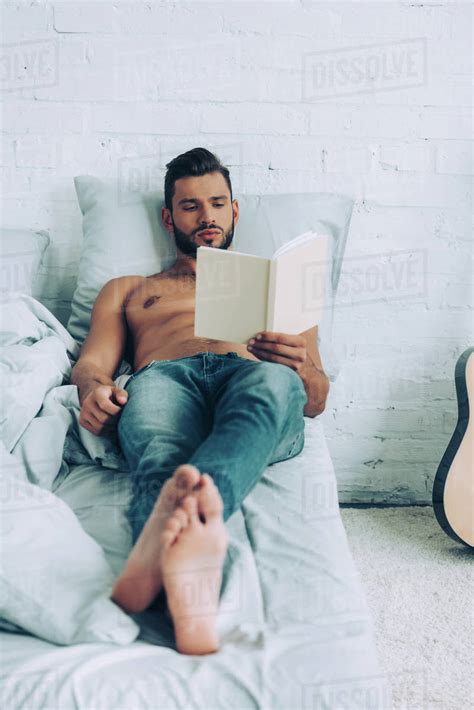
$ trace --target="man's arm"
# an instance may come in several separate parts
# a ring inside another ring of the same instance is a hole
[[[117,405],[126,403],[127,392],[116,387],[112,378],[120,363],[126,346],[127,326],[123,306],[127,294],[131,286],[130,279],[122,277],[113,279],[106,284],[99,293],[93,308],[89,333],[80,350],[80,356],[71,373],[71,383],[77,386],[79,391],[79,401],[81,406],[80,425],[98,436],[111,425],[112,419],[122,408]]]
[[[122,296],[124,289],[123,279],[117,278],[108,282],[101,290],[95,302],[92,312],[89,333],[80,350],[79,358],[71,373],[71,383],[77,385],[79,390],[79,398],[81,403],[90,390],[99,384],[108,385],[113,385],[112,377],[120,363],[125,348],[126,334],[126,325],[122,305]]]
[[[306,359],[299,373],[305,387],[308,399],[304,409],[304,415],[313,418],[324,411],[329,390],[329,380],[324,372],[317,344],[317,337],[318,327],[315,326],[302,334],[306,342]]]

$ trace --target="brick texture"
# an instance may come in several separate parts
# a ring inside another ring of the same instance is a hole
[[[195,145],[204,145],[225,157],[237,192],[333,191],[352,195],[356,199],[332,333],[342,372],[331,389],[323,419],[336,469],[342,502],[429,503],[434,474],[454,428],[457,414],[453,372],[458,355],[472,343],[472,6],[468,3],[348,2],[190,2],[4,1],[0,10],[2,26],[1,86],[3,97],[1,140],[2,223],[7,226],[49,229],[53,242],[47,257],[41,292],[45,304],[66,324],[81,242],[81,220],[71,179],[80,173],[117,177],[123,158],[148,164],[154,154],[161,162]]]

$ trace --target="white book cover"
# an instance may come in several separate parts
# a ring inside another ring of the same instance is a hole
[[[223,250],[202,246],[197,249],[196,261],[195,336],[244,344],[259,331],[267,330],[291,334],[299,334],[320,323],[324,302],[329,240],[328,235],[306,232],[290,241],[278,249],[271,259],[230,250]]]

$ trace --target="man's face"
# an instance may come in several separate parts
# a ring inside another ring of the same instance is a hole
[[[234,227],[238,220],[238,205],[236,199],[231,203],[230,192],[224,177],[220,173],[217,172],[198,177],[188,177],[177,180],[175,184],[175,193],[172,200],[173,212],[163,207],[163,219],[168,230],[174,234],[177,248],[185,254],[195,258],[198,246],[206,246],[221,249],[228,249],[232,242],[234,233]]]

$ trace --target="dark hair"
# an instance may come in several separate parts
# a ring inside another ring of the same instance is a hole
[[[186,152],[178,156],[166,164],[167,170],[165,177],[165,190],[164,194],[165,200],[165,206],[172,211],[172,200],[175,190],[175,181],[181,178],[191,176],[202,176],[214,172],[220,172],[225,179],[229,189],[232,201],[232,189],[229,171],[212,152],[202,147],[197,147]]]

